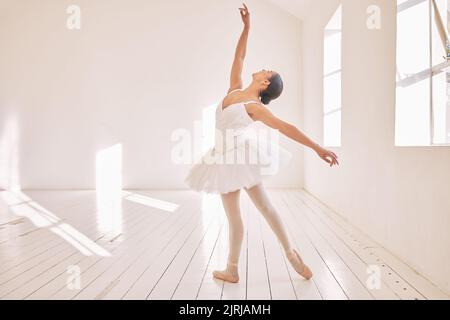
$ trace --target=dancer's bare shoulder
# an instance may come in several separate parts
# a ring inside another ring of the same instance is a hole
[[[249,102],[245,104],[246,109],[250,116],[256,121],[261,121],[271,113],[269,109],[262,104],[260,103],[253,102]]]
[[[280,129],[286,127],[287,123],[275,116],[267,107],[260,103],[254,103],[252,102],[245,105],[247,112],[254,121],[260,121],[272,128],[276,129]]]

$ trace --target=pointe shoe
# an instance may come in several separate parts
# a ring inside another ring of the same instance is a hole
[[[308,266],[304,263],[297,251],[294,249],[292,249],[293,253],[288,255],[288,258],[292,266],[293,266],[297,273],[298,273],[304,278],[307,280],[311,279],[313,275],[311,271]]]
[[[214,278],[227,282],[234,283],[238,283],[239,281],[239,275],[234,275],[227,270],[222,270],[224,271],[214,271],[213,274]],[[228,263],[228,267],[233,267],[237,268],[238,265],[236,264]]]

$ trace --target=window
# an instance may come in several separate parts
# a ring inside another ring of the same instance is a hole
[[[422,146],[450,144],[450,108],[448,96],[449,90],[450,71],[447,56],[447,48],[449,44],[448,30],[447,26],[450,21],[448,11],[450,0],[397,0],[397,79],[396,118],[395,142],[397,146]]]
[[[330,147],[341,147],[341,73],[342,39],[342,6],[339,6],[325,28],[324,33],[324,67],[323,82],[324,104],[324,145]]]

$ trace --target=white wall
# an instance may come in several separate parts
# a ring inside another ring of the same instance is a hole
[[[448,271],[450,263],[450,199],[450,148],[399,148],[394,146],[395,102],[395,77],[396,1],[376,0],[343,0],[343,95],[342,148],[336,149],[340,157],[341,166],[337,169],[331,169],[324,165],[310,152],[305,153],[305,188],[425,276],[445,290],[450,293],[450,275]],[[303,23],[304,37],[303,45],[305,130],[318,140],[322,142],[322,72],[323,46],[322,29],[340,2],[335,0],[322,0]],[[382,30],[368,30],[366,26],[367,7],[374,4],[380,6],[382,13]]]
[[[96,153],[120,143],[123,149],[123,184],[125,188],[186,188],[182,181],[190,166],[176,166],[171,161],[171,133],[179,128],[193,129],[194,120],[201,120],[203,108],[219,102],[227,92],[232,59],[242,27],[238,9],[242,1],[180,0],[176,1],[158,0],[83,0],[71,1],[51,0],[33,1],[20,0],[2,2],[0,27],[0,187],[43,188],[95,188]],[[301,37],[301,21],[266,1],[247,1],[253,16],[253,26],[250,37],[244,83],[249,84],[251,73],[265,67],[279,71],[285,79],[285,95],[273,104],[275,113],[297,125],[301,125]],[[302,186],[302,149],[284,138],[283,144],[295,155],[291,167],[269,182],[273,186],[298,187]],[[82,11],[82,30],[70,32],[66,27],[66,7],[71,4],[78,4]]]

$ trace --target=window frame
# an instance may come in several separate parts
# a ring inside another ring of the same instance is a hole
[[[395,147],[429,147],[450,146],[450,141],[445,143],[440,143],[436,142],[435,125],[435,117],[434,88],[434,77],[442,73],[450,73],[450,60],[449,51],[444,47],[444,51],[447,51],[447,60],[437,64],[435,64],[433,60],[434,56],[434,41],[433,28],[437,27],[440,37],[444,31],[445,35],[445,40],[441,38],[442,42],[446,41],[447,45],[450,44],[449,31],[443,23],[441,12],[440,12],[435,0],[423,0],[423,2],[427,2],[429,10],[428,15],[428,30],[429,59],[428,68],[414,75],[417,77],[421,77],[428,78],[429,88],[429,101],[428,112],[430,120],[429,127],[429,138],[430,140],[427,145],[397,145],[397,127],[395,127]],[[405,6],[404,10],[408,10],[409,6],[397,2],[396,9],[396,16],[398,17],[400,7]],[[396,80],[396,92],[400,84],[409,80],[407,79],[397,79]],[[447,82],[447,90],[450,91],[450,82]],[[398,32],[398,19],[396,22],[396,32]],[[398,69],[398,57],[396,57],[397,71]],[[450,95],[447,98],[447,103],[449,103]],[[400,76],[397,72],[396,77]],[[397,99],[396,101],[396,109],[397,107]],[[450,137],[446,137],[447,140]],[[398,43],[397,41],[396,48]]]

